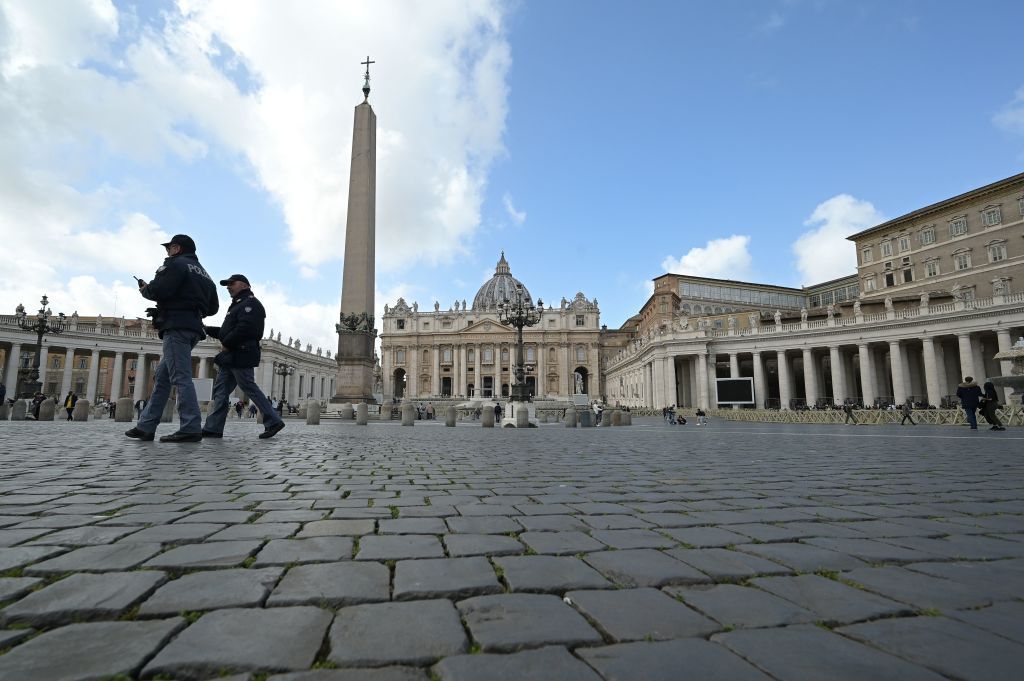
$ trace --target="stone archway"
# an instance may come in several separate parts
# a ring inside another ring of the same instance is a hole
[[[578,394],[575,385],[575,374],[579,374],[582,379],[582,389],[581,394],[589,394],[589,374],[587,369],[582,366],[578,366],[574,369],[573,382],[570,391],[573,394]]]
[[[393,390],[395,399],[400,399],[405,395],[406,383],[406,371],[401,368],[397,368],[393,373]]]

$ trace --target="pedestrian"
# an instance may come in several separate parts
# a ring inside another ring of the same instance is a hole
[[[695,413],[698,420],[697,423],[698,426],[702,426],[706,425],[706,413],[699,406]]]
[[[240,419],[245,406],[242,400],[237,400],[234,406],[236,414],[236,418]]]
[[[204,326],[204,331],[210,336],[220,340],[222,351],[213,359],[219,370],[213,386],[213,400],[202,433],[203,437],[222,438],[228,412],[230,395],[237,385],[265,415],[264,430],[258,437],[264,439],[271,438],[286,426],[280,415],[275,416],[273,407],[254,379],[254,367],[259,365],[261,356],[260,341],[264,334],[265,309],[252,292],[249,281],[244,275],[234,274],[220,282],[233,298],[221,327]],[[242,402],[238,401],[235,408],[239,418],[243,407]]]
[[[1002,431],[1006,429],[998,416],[997,411],[1000,406],[998,394],[992,381],[985,381],[983,388],[983,398],[981,404],[981,408],[986,420],[991,424],[990,430]]]
[[[146,400],[140,399],[135,402],[134,407],[137,415],[137,419],[141,417],[142,411],[146,405]]]
[[[844,412],[845,416],[844,425],[848,424],[857,425],[857,421],[854,413],[852,405],[848,404],[844,404],[842,408]]]
[[[7,389],[5,384],[0,383],[0,406],[5,405],[6,395]]]
[[[500,421],[502,416],[502,408],[499,403],[496,403],[494,407],[495,421],[496,423]]]
[[[41,392],[37,392],[34,397],[31,404],[32,413],[35,420],[38,420],[39,416],[39,412],[41,404],[46,398]]]
[[[108,404],[109,418],[115,418],[116,412],[116,401],[112,401]]]
[[[190,236],[180,234],[163,244],[167,257],[150,282],[138,279],[139,292],[145,298],[156,302],[156,307],[147,310],[163,344],[161,359],[155,370],[153,391],[135,427],[125,433],[127,437],[143,440],[153,440],[172,387],[176,388],[180,423],[178,431],[160,438],[160,442],[197,442],[202,440],[202,420],[192,376],[192,350],[205,336],[201,319],[218,313],[219,307],[216,286],[196,256],[196,245]]]
[[[679,406],[674,408],[673,412],[675,424],[682,425],[686,425],[687,421],[683,413],[683,406]]]
[[[910,425],[916,425],[913,419],[913,411],[911,401],[907,400],[901,407],[902,420],[900,425],[905,425],[908,420],[909,420]]]
[[[64,401],[63,405],[66,410],[67,414],[66,420],[71,421],[74,407],[78,400],[78,396],[73,391],[69,391]]]
[[[255,404],[253,403],[254,404],[250,404],[248,411],[248,418],[255,418],[255,417],[257,413],[257,408]]]
[[[963,382],[958,387],[956,394],[957,398],[960,399],[961,405],[965,412],[971,430],[977,430],[976,410],[982,397],[982,390],[977,384],[971,376],[966,376]]]

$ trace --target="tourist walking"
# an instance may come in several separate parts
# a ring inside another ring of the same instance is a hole
[[[1006,429],[998,416],[997,411],[1000,405],[998,394],[992,381],[985,381],[983,389],[983,396],[981,404],[981,409],[986,419],[991,425],[990,430],[1002,431]]]
[[[906,425],[907,421],[909,420],[910,425],[916,425],[913,419],[913,411],[912,406],[910,400],[907,400],[901,407],[902,420],[900,425]]]
[[[257,412],[257,408],[255,404],[251,404],[249,405],[248,414],[248,418],[253,418],[256,416]]]
[[[234,406],[236,414],[236,418],[240,419],[243,411],[245,407],[244,403],[239,399]]]
[[[78,400],[78,396],[73,391],[69,391],[64,401],[63,405],[67,414],[66,420],[71,421],[74,407]]]
[[[222,438],[228,412],[230,395],[237,385],[264,414],[264,432],[258,436],[262,439],[271,438],[285,427],[283,419],[276,414],[271,404],[254,379],[254,367],[259,365],[261,356],[260,341],[264,333],[265,310],[251,290],[249,281],[244,275],[234,274],[220,282],[233,298],[221,327],[203,327],[206,333],[221,342],[222,351],[213,359],[219,369],[213,388],[213,400],[202,433],[202,437]],[[243,405],[240,400],[235,408],[240,419]]]
[[[196,245],[190,236],[180,234],[163,244],[167,257],[150,282],[138,279],[139,292],[145,298],[156,302],[156,307],[147,310],[163,344],[161,359],[155,370],[153,390],[136,426],[126,432],[125,436],[142,440],[153,440],[172,387],[176,387],[180,424],[177,432],[160,438],[160,442],[196,442],[202,439],[202,420],[192,376],[192,350],[205,336],[201,319],[218,313],[219,307],[216,286],[196,256]]]
[[[982,395],[982,391],[972,376],[965,376],[963,383],[959,384],[956,394],[966,415],[971,430],[978,430],[977,426],[976,409],[978,408]]]
[[[135,402],[134,407],[137,415],[137,419],[141,417],[141,413],[147,403],[144,399],[140,399]]]
[[[844,412],[845,416],[844,425],[848,424],[857,425],[858,423],[856,419],[852,405],[848,404],[844,404],[842,408]]]
[[[702,408],[698,408],[695,413],[697,420],[697,426],[703,426],[707,424],[706,415]]]

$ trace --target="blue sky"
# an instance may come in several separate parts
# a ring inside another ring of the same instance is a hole
[[[401,295],[427,308],[473,297],[504,249],[516,277],[552,304],[579,291],[600,301],[603,323],[617,327],[645,301],[650,279],[668,270],[798,286],[853,272],[854,254],[843,237],[880,221],[1023,170],[1024,162],[1024,78],[1019,67],[1019,3],[910,1],[520,2],[441,0],[432,3],[108,2],[0,2],[0,126],[0,228],[10,252],[21,253],[0,272],[0,307],[34,303],[45,289],[57,310],[136,316],[145,307],[129,283],[133,273],[147,279],[161,260],[160,237],[182,231],[195,236],[202,261],[214,274],[247,273],[268,305],[270,326],[330,349],[339,299],[352,110],[361,99],[361,59],[374,58],[371,101],[378,116],[378,311]]]

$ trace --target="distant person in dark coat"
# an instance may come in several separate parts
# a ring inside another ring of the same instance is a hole
[[[981,389],[971,376],[967,376],[957,389],[956,395],[959,400],[966,414],[969,425],[972,430],[977,430],[977,423],[976,412],[983,394]]]
[[[909,419],[910,425],[917,425],[913,419],[913,409],[910,400],[907,400],[901,407],[902,420],[900,425],[905,425]]]
[[[67,419],[65,420],[71,421],[74,407],[78,400],[78,396],[73,391],[69,391],[64,401],[63,405],[67,413]]]
[[[988,381],[984,383],[983,392],[983,398],[981,404],[981,409],[986,421],[992,424],[990,430],[1003,431],[1005,429],[997,413],[1000,404],[997,391],[992,381]]]

